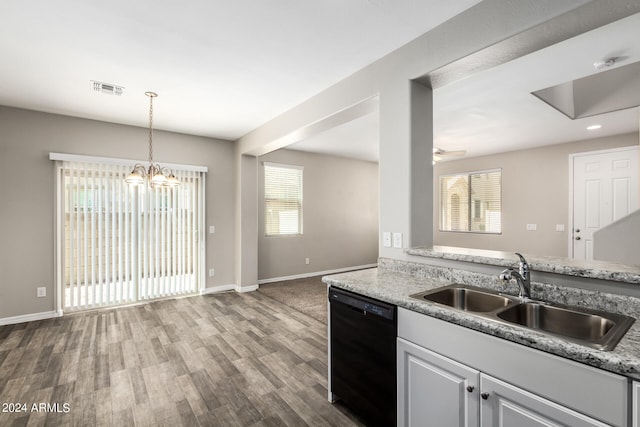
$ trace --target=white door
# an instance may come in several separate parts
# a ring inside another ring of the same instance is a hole
[[[638,186],[639,176],[638,172],[639,154],[638,147],[624,147],[626,148],[579,154],[572,157],[573,181],[573,225],[570,235],[572,239],[571,256],[576,259],[593,260],[593,233],[603,227],[627,215],[637,209],[639,205],[638,198],[639,190]]]

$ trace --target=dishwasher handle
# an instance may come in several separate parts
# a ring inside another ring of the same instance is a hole
[[[332,304],[340,304],[345,305],[350,308],[363,313],[365,315],[374,315],[391,321],[395,321],[396,306],[357,294],[331,287],[329,290],[329,302]]]

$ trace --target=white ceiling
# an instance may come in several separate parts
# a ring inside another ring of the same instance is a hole
[[[312,136],[299,142],[290,145],[286,148],[296,150],[351,158],[373,162],[378,162],[379,158],[379,117],[377,112],[365,115],[348,122]]]
[[[159,2],[148,0],[99,2],[88,0],[1,0],[0,5],[0,104],[10,106],[146,127],[148,102],[143,92],[151,90],[160,94],[154,102],[154,125],[159,129],[234,140],[480,1],[458,0],[450,3],[437,0],[328,0],[319,1],[263,0],[191,0],[187,2]],[[91,80],[104,82],[124,87],[124,94],[119,97],[92,92]]]
[[[640,13],[609,25],[437,89],[434,92],[434,146],[447,150],[467,150],[467,157],[521,149],[638,131],[639,121],[638,107],[594,117],[572,120],[535,97],[531,92],[597,73],[593,63],[611,57],[620,57],[616,67],[640,61]],[[292,146],[291,148],[373,160],[378,146],[378,130],[377,114],[372,114],[345,125],[344,136],[339,129],[334,129]],[[585,128],[592,123],[602,124],[602,128],[596,131],[589,131]]]

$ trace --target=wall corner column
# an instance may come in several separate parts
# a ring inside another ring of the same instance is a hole
[[[433,230],[435,225],[433,216],[434,192],[433,169],[433,92],[431,88],[412,80],[411,85],[411,108],[410,115],[411,151],[410,178],[411,186],[410,228],[411,246],[433,246]]]
[[[402,248],[433,245],[433,170],[432,161],[433,139],[433,104],[432,89],[418,82],[410,80],[390,82],[381,89],[380,97],[380,257],[399,259],[406,258],[401,248],[383,247],[382,240],[382,232],[402,233],[403,237]]]
[[[255,290],[258,285],[258,225],[257,221],[258,215],[258,162],[257,157],[236,152],[237,172],[236,202],[235,261],[235,272],[236,290],[240,292]]]

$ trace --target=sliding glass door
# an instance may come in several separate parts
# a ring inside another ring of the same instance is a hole
[[[204,171],[178,170],[174,171],[182,185],[172,188],[129,187],[124,180],[132,168],[128,165],[64,161],[58,163],[58,254],[59,308],[66,311],[133,303],[156,298],[197,293],[203,284],[204,266]]]

